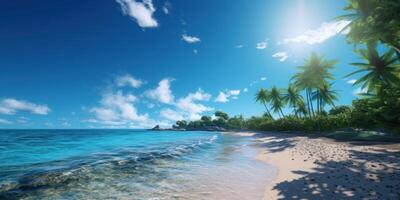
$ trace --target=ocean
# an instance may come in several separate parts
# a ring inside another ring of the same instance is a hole
[[[273,167],[254,159],[259,151],[253,144],[254,138],[216,132],[188,131],[183,132],[177,131],[117,130],[91,130],[0,130],[0,199],[176,199],[262,199],[266,185],[276,172]]]

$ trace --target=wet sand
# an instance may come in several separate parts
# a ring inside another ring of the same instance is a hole
[[[256,146],[261,147],[262,151],[256,158],[277,167],[278,173],[271,183],[271,180],[265,190],[264,198],[269,200],[274,199],[400,199],[400,144],[383,144],[340,142],[324,138],[311,138],[281,133],[261,133],[256,135]]]

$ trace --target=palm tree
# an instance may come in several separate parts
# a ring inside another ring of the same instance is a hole
[[[270,101],[271,99],[272,107],[272,108],[275,113],[280,113],[284,118],[283,110],[282,112],[282,107],[283,107],[285,102],[284,101],[282,95],[280,91],[277,87],[273,86],[269,95]]]
[[[272,116],[267,105],[270,101],[269,91],[267,89],[263,89],[263,88],[259,90],[256,94],[255,98],[256,102],[263,104],[266,110],[266,112],[267,116],[272,118]]]
[[[319,88],[315,91],[314,91],[311,98],[317,102],[317,113],[321,115],[324,110],[324,108],[326,104],[333,106],[335,106],[334,101],[336,101],[338,98],[338,91],[336,90],[332,90],[331,87],[332,84],[325,84],[320,88]]]
[[[306,112],[308,112],[305,104],[304,101],[300,101],[302,102],[298,102],[297,106],[296,104],[296,109],[295,111],[296,115],[300,116],[304,115],[302,116],[307,116],[308,113]]]
[[[400,80],[398,76],[400,64],[396,63],[397,59],[394,55],[394,50],[390,50],[380,55],[377,49],[377,42],[369,42],[366,49],[359,49],[355,51],[360,55],[362,59],[366,60],[366,63],[350,63],[360,69],[349,74],[347,77],[360,73],[367,73],[357,80],[353,85],[357,85],[361,84],[361,90],[366,88],[368,92],[378,92],[378,89],[382,86],[389,86],[393,85],[398,84]]]
[[[323,104],[327,104],[332,106],[335,107],[335,106],[334,102],[338,100],[338,98],[339,94],[337,90],[332,90],[331,88],[332,84],[324,84],[322,88],[319,91],[321,97],[321,101]]]
[[[400,8],[400,2],[396,1],[365,0],[348,0],[349,5],[344,8],[344,10],[352,12],[338,17],[339,20],[345,20],[350,23],[344,27],[342,31],[349,31],[346,37],[352,42],[356,44],[363,43],[369,41],[379,41],[395,49],[400,57],[400,38],[399,34],[400,20],[400,15],[398,15]]]
[[[306,99],[308,112],[307,113],[311,116],[312,111],[311,113],[310,98],[310,94],[312,90],[313,86],[311,83],[312,83],[311,78],[307,72],[308,70],[304,69],[306,68],[302,66],[297,68],[301,69],[300,70],[300,72],[299,72],[292,77],[292,80],[294,80],[294,85],[301,90],[306,90]]]
[[[293,85],[289,85],[288,89],[287,87],[287,92],[288,93],[284,94],[283,99],[285,102],[286,104],[287,102],[289,106],[293,108],[293,112],[294,111],[296,116],[298,116],[296,110],[297,105],[299,105],[302,101],[303,103],[303,97],[299,94],[299,90],[295,87]]]
[[[333,80],[334,78],[330,70],[334,69],[334,67],[337,62],[336,60],[325,60],[323,56],[319,56],[315,53],[312,53],[309,58],[306,59],[304,65],[297,67],[300,71],[291,78],[294,80],[294,85],[301,90],[306,90],[306,97],[308,112],[311,117],[311,115],[315,116],[314,108],[312,100],[312,95],[313,91],[323,87],[324,83],[326,85],[328,80]]]

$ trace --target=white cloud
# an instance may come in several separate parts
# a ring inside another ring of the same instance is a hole
[[[206,106],[204,105],[196,102],[199,101],[208,101],[211,97],[211,95],[207,93],[200,89],[199,89],[194,93],[189,93],[186,97],[182,98],[180,98],[177,102],[176,107],[186,114],[188,116],[189,120],[195,120],[200,119],[200,115],[204,112],[211,111],[214,109]]]
[[[278,58],[280,62],[284,62],[289,56],[288,56],[287,52],[278,52],[272,55],[273,58]]]
[[[167,120],[150,120],[144,123],[142,123],[139,125],[133,124],[128,127],[129,128],[136,128],[134,129],[141,128],[152,128],[156,125],[158,125],[163,128],[168,128],[166,127],[170,128],[172,125],[171,121]]]
[[[263,81],[267,80],[267,77],[261,77],[260,80]]]
[[[244,46],[240,44],[238,45],[236,45],[235,48],[239,48],[237,49],[242,48],[244,47]]]
[[[135,101],[137,100],[135,96],[131,94],[124,94],[121,90],[116,92],[111,92],[105,93],[100,101],[100,107],[95,107],[90,109],[89,112],[94,114],[95,118],[90,120],[89,122],[96,123],[100,123],[106,125],[116,125],[114,126],[123,125],[128,125],[146,123],[149,121],[147,114],[141,115],[137,113],[137,109],[134,105]]]
[[[20,118],[16,121],[21,124],[25,124],[29,122],[28,121],[29,119],[25,117],[18,117]]]
[[[266,41],[262,41],[262,42],[257,43],[256,48],[257,49],[261,50],[266,48],[267,46],[267,42]]]
[[[166,1],[163,6],[162,9],[164,13],[164,14],[168,15],[170,12],[170,8],[171,10],[172,6],[170,2]]]
[[[0,117],[0,124],[12,124],[12,122],[8,120],[2,119]]]
[[[70,127],[72,125],[68,122],[63,122],[62,125],[66,127]]]
[[[345,20],[342,20],[338,21],[330,22],[326,23],[326,22],[322,23],[320,27],[316,29],[312,30],[312,29],[306,31],[301,35],[291,38],[287,38],[283,40],[284,45],[285,44],[290,43],[306,43],[311,45],[321,43],[330,38],[340,33],[341,30],[347,26],[350,22],[351,21]],[[348,31],[345,31],[341,33],[344,34],[348,33]]]
[[[200,38],[194,36],[190,36],[185,34],[182,35],[182,40],[183,40],[188,43],[197,43],[201,41]]]
[[[9,108],[4,107],[0,106],[0,114],[4,114],[11,115],[15,114],[16,111]]]
[[[267,48],[267,42],[259,42],[258,44],[257,42],[256,49],[257,49],[261,50]]]
[[[158,27],[158,23],[156,19],[153,16],[154,11],[155,13],[155,9],[153,5],[152,0],[144,0],[141,2],[139,2],[135,0],[116,0],[116,2],[120,4],[124,15],[128,15],[134,19],[138,24],[139,26],[143,28],[147,28]]]
[[[243,91],[246,92],[248,91],[248,88],[244,88]]]
[[[115,81],[117,86],[119,87],[123,87],[127,86],[135,88],[139,88],[143,83],[141,80],[137,79],[136,79],[132,76],[128,74],[125,74],[125,75],[117,77]]]
[[[160,111],[160,116],[161,116],[169,120],[174,121],[183,120],[184,118],[183,114],[181,112],[177,112],[177,111],[167,108],[168,109],[164,109]]]
[[[146,103],[147,107],[147,108],[151,109],[155,107],[155,104],[151,103]]]
[[[345,83],[349,84],[353,84],[352,85],[358,80],[354,79],[350,79],[352,80],[349,80]]]
[[[236,96],[240,94],[240,90],[230,90],[229,93],[231,95]]]
[[[216,97],[215,102],[217,102],[224,103],[229,101],[229,95],[225,93],[220,91],[218,96]]]
[[[179,98],[175,104],[174,103],[175,108],[173,109],[167,108],[160,111],[160,116],[168,120],[174,121],[181,120],[196,120],[200,119],[202,114],[206,112],[214,110],[214,108],[206,106],[201,103],[198,102],[203,101],[209,101],[211,97],[211,95],[205,92],[201,89],[199,89],[194,93],[190,93],[185,97]]]
[[[169,14],[169,10],[166,6],[162,6],[164,7],[162,8],[164,13],[167,14]]]
[[[28,101],[19,100],[11,98],[7,98],[0,101],[0,114],[14,115],[15,114],[19,111],[24,111],[40,115],[46,115],[50,112],[50,108],[46,105],[40,105],[28,102]]]
[[[198,54],[198,50],[196,49],[194,49],[193,52],[194,54]]]
[[[220,91],[218,96],[216,97],[214,101],[216,102],[223,103],[229,102],[229,98],[236,99],[237,99],[239,94],[240,94],[240,90],[230,90],[226,92],[224,92]]]
[[[148,98],[156,100],[162,103],[168,104],[172,104],[174,101],[174,97],[170,89],[170,84],[173,80],[174,79],[166,78],[160,81],[157,88],[154,88],[156,89],[146,91],[145,94]]]
[[[259,82],[257,81],[253,81],[248,85],[251,87]]]
[[[109,108],[96,107],[91,109],[90,108],[90,112],[95,114],[96,118],[102,121],[110,121],[119,120],[119,116],[117,112],[113,109]]]

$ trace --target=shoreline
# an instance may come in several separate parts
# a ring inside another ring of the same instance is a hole
[[[340,142],[327,138],[311,138],[294,134],[265,132],[261,133],[254,132],[255,142],[255,146],[261,148],[261,152],[257,155],[256,159],[276,167],[278,171],[274,179],[267,184],[265,188],[264,199],[286,199],[290,198],[307,199],[341,199],[345,198],[364,199],[398,199],[400,196],[400,182],[400,144],[382,145],[367,143],[356,145],[350,142]]]

